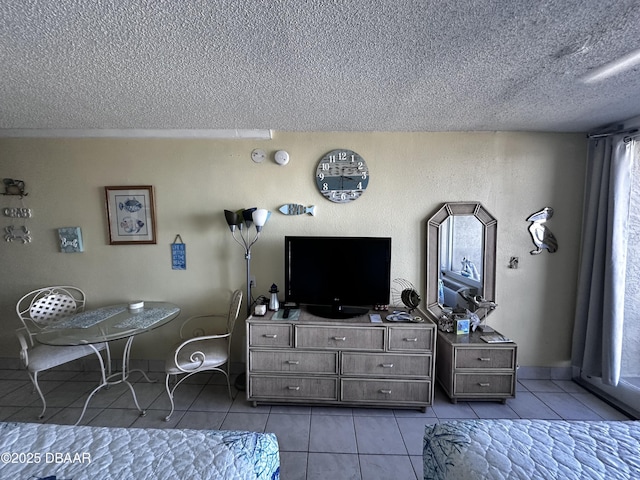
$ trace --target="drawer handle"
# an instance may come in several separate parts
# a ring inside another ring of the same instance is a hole
[[[387,395],[389,395],[393,392],[389,389],[381,389],[380,388],[379,393]]]
[[[338,341],[346,341],[346,337],[341,337],[335,336],[334,335],[333,340]]]
[[[299,365],[299,361],[287,360],[286,363],[290,365]]]
[[[263,337],[268,338],[274,339],[277,338],[277,334],[264,334]]]
[[[394,365],[391,363],[387,363],[389,364],[382,364],[381,366],[384,368],[393,368]]]
[[[479,357],[478,360],[484,362],[488,362],[492,359],[485,357]]]
[[[417,342],[418,340],[418,338],[405,338],[404,341],[411,342]]]
[[[481,387],[490,387],[490,383],[479,383],[477,384]]]
[[[297,391],[301,390],[300,389],[300,387],[298,386],[287,386],[288,390]]]

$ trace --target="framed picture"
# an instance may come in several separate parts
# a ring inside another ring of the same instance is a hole
[[[140,244],[157,244],[154,195],[152,186],[107,186],[105,189],[107,218],[109,230],[109,240],[111,245]]]

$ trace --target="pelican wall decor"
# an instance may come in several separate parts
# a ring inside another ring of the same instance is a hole
[[[546,221],[553,216],[554,210],[550,207],[546,207],[541,210],[533,214],[526,219],[531,222],[528,228],[532,238],[533,242],[537,248],[529,253],[533,255],[540,254],[545,248],[551,253],[557,252],[558,244],[555,236],[545,224]]]

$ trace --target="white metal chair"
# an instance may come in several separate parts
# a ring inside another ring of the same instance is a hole
[[[38,373],[93,354],[98,356],[101,367],[101,372],[104,381],[105,373],[104,362],[99,352],[105,350],[107,355],[107,367],[110,373],[110,353],[107,343],[102,343],[89,345],[55,346],[34,343],[34,336],[44,328],[69,316],[84,310],[85,302],[85,294],[81,289],[71,286],[53,286],[38,289],[28,293],[17,302],[16,311],[24,327],[15,331],[21,346],[20,356],[21,361],[42,401],[43,409],[38,418],[43,418],[46,410],[46,401],[38,383]]]
[[[235,322],[238,317],[243,296],[242,291],[238,290],[233,292],[228,313],[226,317],[226,333],[207,334],[201,324],[193,320],[208,318],[224,318],[224,315],[208,314],[189,317],[181,326],[180,333],[181,343],[177,344],[167,357],[165,365],[166,377],[165,386],[171,405],[171,410],[164,420],[168,422],[175,408],[174,399],[174,393],[177,387],[192,375],[206,371],[213,371],[225,374],[230,398],[232,397],[229,375],[229,363],[231,344],[231,340]],[[173,377],[175,377],[175,382],[172,388],[170,384]]]

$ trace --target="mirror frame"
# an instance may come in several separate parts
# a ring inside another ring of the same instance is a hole
[[[483,263],[483,284],[481,295],[488,300],[495,301],[496,256],[497,236],[497,220],[478,202],[451,202],[443,204],[433,216],[427,221],[426,260],[426,309],[437,319],[442,316],[443,308],[438,302],[438,283],[440,266],[440,226],[451,216],[473,215],[483,224],[484,240]],[[485,308],[478,308],[475,313],[482,319],[492,311]]]

